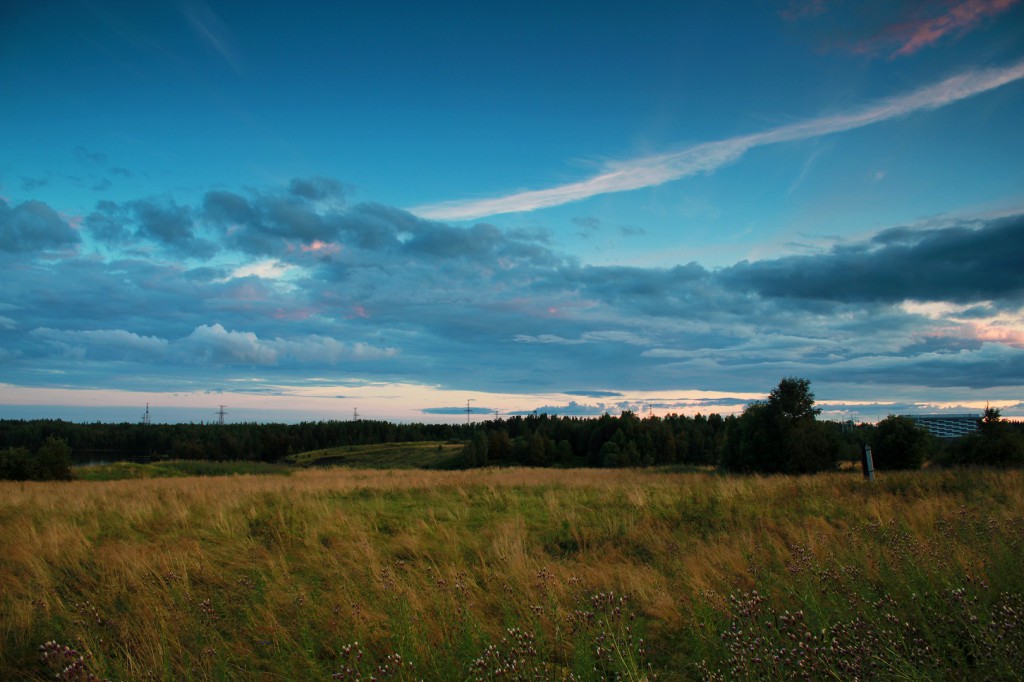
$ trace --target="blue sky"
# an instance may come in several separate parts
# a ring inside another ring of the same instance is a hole
[[[407,421],[448,419],[532,411],[585,415],[631,409],[656,413],[735,412],[789,375],[809,378],[827,417],[872,420],[891,412],[980,411],[987,401],[1012,416],[1024,415],[1024,4],[1015,0],[715,3],[705,8],[677,2],[594,3],[584,11],[570,3],[328,3],[291,7],[265,2],[67,2],[8,2],[0,12],[0,122],[0,416],[136,421],[148,401],[156,420],[206,420],[224,403],[234,419],[285,420],[363,417]]]

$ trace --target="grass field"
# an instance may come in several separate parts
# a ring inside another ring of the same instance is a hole
[[[462,443],[450,443],[437,441],[411,442],[345,446],[299,453],[285,458],[286,463],[302,466],[342,466],[367,469],[451,469],[459,460],[463,447]]]
[[[240,679],[552,680],[651,679],[1019,679],[1024,668],[1024,472],[926,471],[882,475],[872,485],[847,472],[789,479],[620,470],[373,471],[331,468],[300,470],[290,475],[170,478],[58,483],[0,483],[0,679]]]
[[[106,464],[81,466],[73,468],[73,477],[78,480],[101,481],[148,478],[200,476],[265,475],[289,475],[292,471],[292,467],[259,462],[242,461],[169,460],[149,463],[117,462]]]

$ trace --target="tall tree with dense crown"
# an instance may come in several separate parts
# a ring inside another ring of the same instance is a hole
[[[721,462],[722,467],[729,470],[765,473],[812,473],[835,468],[837,460],[838,445],[833,434],[815,420],[821,409],[814,407],[814,395],[810,390],[810,380],[786,376],[770,394],[767,401],[752,402],[739,418],[731,422]]]
[[[931,444],[931,435],[908,417],[890,415],[876,425],[871,442],[873,450],[873,462],[875,468],[881,470],[916,469],[920,468],[929,452]]]

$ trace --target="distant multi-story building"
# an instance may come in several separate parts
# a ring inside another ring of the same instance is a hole
[[[969,434],[977,431],[981,414],[931,414],[929,415],[902,415],[914,420],[920,426],[929,431],[932,435],[942,438],[954,438]]]

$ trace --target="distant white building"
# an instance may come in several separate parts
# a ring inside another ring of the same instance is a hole
[[[978,428],[979,421],[982,415],[978,414],[931,414],[929,415],[901,415],[913,420],[920,426],[929,431],[932,435],[942,438],[955,438],[975,432]]]

